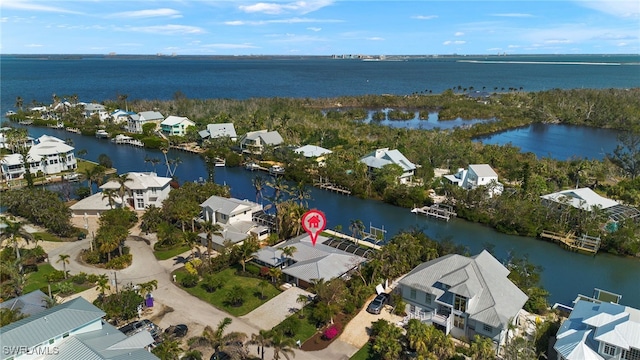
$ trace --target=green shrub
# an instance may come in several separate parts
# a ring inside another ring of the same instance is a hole
[[[123,256],[119,256],[114,258],[110,261],[105,264],[105,267],[109,269],[123,269],[127,267],[131,264],[132,260],[132,255],[130,254],[124,254]]]
[[[84,283],[87,282],[87,274],[84,272],[80,272],[80,273],[75,275],[71,278],[74,283],[79,285]]]
[[[207,292],[211,293],[224,286],[224,280],[211,274],[207,274],[203,279],[201,285]]]
[[[97,274],[89,274],[87,277],[87,282],[90,283],[96,283],[98,281],[99,277]]]
[[[48,282],[57,282],[61,281],[65,279],[64,272],[59,270],[54,270],[49,274],[45,275]]]
[[[257,277],[260,277],[261,273],[261,271],[260,267],[255,264],[251,263],[247,264],[246,265],[246,272],[251,273],[249,274],[253,275]]]
[[[182,286],[186,287],[187,288],[191,288],[196,286],[199,280],[199,276],[196,274],[190,274],[190,273],[185,275],[181,282]]]

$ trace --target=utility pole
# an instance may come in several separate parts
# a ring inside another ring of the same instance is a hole
[[[114,280],[115,284],[116,294],[118,294],[118,287],[117,274],[114,270]]]

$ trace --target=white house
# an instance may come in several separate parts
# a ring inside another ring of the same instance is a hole
[[[380,148],[360,159],[362,163],[366,164],[370,172],[376,169],[382,169],[384,166],[394,164],[400,166],[404,172],[398,178],[398,182],[401,184],[409,183],[415,174],[416,165],[411,162],[398,150],[389,150],[389,148]]]
[[[278,267],[282,269],[282,273],[286,276],[287,281],[305,289],[313,284],[314,279],[323,279],[327,281],[336,278],[347,276],[356,268],[366,261],[365,257],[341,250],[326,244],[336,240],[322,235],[318,236],[315,246],[312,242],[309,235],[303,234],[278,245],[265,247],[255,253],[253,261],[260,265],[273,268]],[[282,252],[284,247],[296,247],[290,258]]]
[[[195,126],[195,123],[186,117],[182,117],[176,116],[171,115],[164,120],[160,123],[161,130],[167,135],[180,136],[184,136],[186,133],[186,129],[191,126]]]
[[[553,204],[566,205],[585,211],[592,211],[595,209],[599,209],[603,210],[608,214],[610,219],[616,222],[622,220],[629,218],[633,219],[640,218],[640,211],[632,207],[623,205],[614,200],[603,197],[588,187],[576,189],[569,189],[541,196],[543,203],[547,205]]]
[[[600,302],[594,302],[587,300],[577,300],[570,315],[563,323],[557,333],[554,348],[557,354],[557,360],[635,360],[640,359],[640,310],[614,303]]]
[[[155,123],[157,127],[157,125],[164,120],[164,116],[160,113],[156,111],[144,111],[146,112],[141,112],[135,116],[130,116],[128,119],[128,131],[132,133],[142,133],[143,129],[142,126],[147,123]]]
[[[115,124],[126,123],[128,123],[130,117],[134,115],[138,115],[134,112],[130,112],[119,109],[117,109],[110,114],[111,121]]]
[[[473,189],[479,186],[487,186],[490,190],[489,195],[492,196],[501,194],[504,187],[498,180],[498,175],[489,164],[472,164],[466,169],[459,168],[456,174],[443,176],[450,181],[450,182],[466,189]]]
[[[170,184],[172,179],[167,177],[160,177],[153,173],[129,172],[126,177],[131,180],[124,183],[126,190],[124,197],[125,202],[136,210],[145,210],[148,206],[153,205],[157,207],[162,207],[162,202],[168,197],[171,189]],[[119,191],[121,185],[113,179],[99,187],[103,191],[109,189]],[[123,200],[116,200],[121,203]]]
[[[207,124],[206,129],[199,132],[200,137],[204,140],[209,139],[214,139],[226,137],[235,142],[238,137],[233,123],[221,123],[217,124]]]
[[[225,242],[230,242],[234,244],[241,242],[249,236],[254,236],[260,240],[265,240],[269,233],[269,228],[261,225],[254,221],[254,215],[262,212],[262,205],[246,200],[242,200],[217,196],[212,196],[200,205],[202,209],[204,221],[220,225],[223,229],[221,234],[215,235],[213,241],[216,248],[223,246]],[[200,236],[206,244],[206,234],[202,233]]]
[[[283,139],[277,131],[260,130],[258,131],[248,132],[240,138],[240,146],[243,152],[253,154],[262,154],[265,146],[277,146],[283,143]]]
[[[407,305],[406,310],[410,317],[435,325],[454,337],[460,339],[471,339],[477,334],[491,338],[495,344],[504,344],[510,322],[514,322],[528,298],[522,291],[507,278],[510,271],[484,249],[480,254],[470,257],[454,254],[444,256],[424,263],[418,266],[400,280],[398,289]]]
[[[46,175],[57,174],[63,172],[77,169],[77,160],[75,156],[73,147],[68,145],[62,140],[52,136],[44,135],[35,141],[35,145],[31,146],[28,152],[27,157],[31,174],[35,175],[40,171]],[[23,159],[21,154],[11,154],[4,157],[0,162],[2,169],[2,177],[8,180],[22,178],[25,173],[25,168],[23,164]]]
[[[81,102],[77,104],[84,107],[84,117],[88,118],[96,114],[100,120],[100,121],[104,121],[109,118],[110,118],[110,114],[106,110],[105,106],[101,104],[93,103],[87,103]]]
[[[4,350],[0,353],[0,360],[42,360],[65,359],[91,359],[95,360],[120,359],[155,360],[159,359],[148,350],[155,341],[147,329],[129,337],[102,319],[105,313],[82,297],[78,297],[7,325],[0,328],[0,342]]]

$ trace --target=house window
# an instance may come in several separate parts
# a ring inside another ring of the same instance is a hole
[[[410,305],[410,313],[415,313],[416,308],[415,305]]]
[[[454,304],[454,309],[463,312],[467,311],[466,310],[467,299],[464,297],[457,295],[455,295]]]
[[[425,303],[429,304],[432,303],[433,299],[432,294],[429,293],[425,293]]]
[[[144,199],[137,199],[137,208],[141,209],[144,208]]]
[[[603,353],[607,355],[614,356],[616,352],[616,347],[605,343],[604,345],[603,352]]]
[[[49,344],[53,344],[54,343],[54,339],[53,338],[49,340]]]
[[[62,337],[64,338],[69,337],[69,332],[65,332],[67,333],[64,333]]]
[[[487,333],[491,333],[493,332],[493,328],[489,325],[485,324],[483,326],[483,330]]]
[[[157,188],[151,188],[151,193],[154,195],[158,194],[157,193]]]
[[[136,190],[136,195],[138,196],[142,196],[143,194],[143,190]]]
[[[455,327],[460,329],[464,329],[465,325],[465,320],[463,316],[458,315],[454,315],[454,325]]]
[[[640,349],[630,348],[630,350],[623,350],[622,357],[622,359],[629,360],[640,360]]]
[[[414,288],[410,289],[410,298],[412,299],[416,299],[416,289],[412,289]]]

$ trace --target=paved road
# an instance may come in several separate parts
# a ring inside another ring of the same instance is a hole
[[[158,261],[153,254],[152,247],[143,241],[130,239],[125,242],[133,256],[133,264],[125,269],[116,271],[101,269],[85,265],[78,261],[82,249],[88,249],[90,245],[90,238],[80,241],[67,243],[50,250],[49,257],[51,265],[57,269],[62,270],[62,264],[55,261],[61,253],[70,255],[70,263],[65,266],[72,275],[81,272],[89,274],[108,274],[111,280],[117,277],[119,287],[129,283],[133,285],[156,279],[159,287],[152,293],[157,304],[171,307],[175,310],[167,314],[159,326],[165,327],[171,324],[181,323],[192,324],[189,335],[197,335],[205,325],[209,325],[215,328],[223,318],[230,317],[233,321],[226,331],[236,331],[243,332],[249,335],[258,333],[260,321],[234,317],[187,293],[173,283],[171,273],[175,269],[182,266],[181,256],[163,261]],[[297,350],[296,359],[347,359],[359,349],[339,339],[323,350],[314,352],[305,352]],[[271,302],[262,306],[269,306],[260,312],[269,313],[270,308],[273,312],[280,304]],[[265,356],[266,360],[274,356],[267,347]],[[255,347],[250,347],[250,351],[255,351]]]

